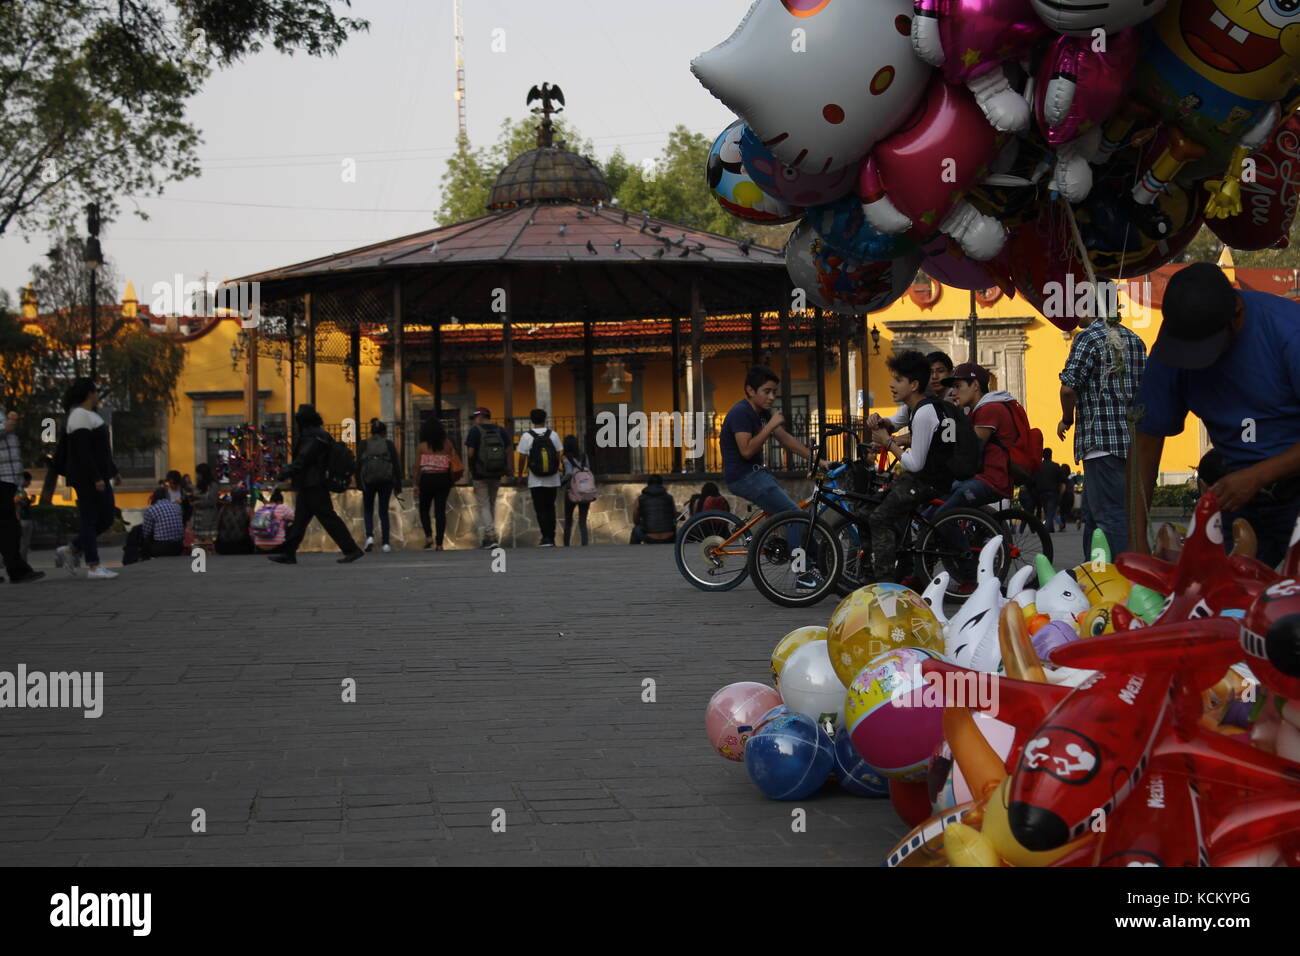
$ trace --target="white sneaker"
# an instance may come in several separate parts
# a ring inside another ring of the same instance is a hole
[[[76,570],[80,564],[80,557],[67,544],[56,548],[55,566],[64,569],[72,576],[76,577]]]
[[[384,544],[382,547],[382,551],[385,553],[389,553],[393,550],[390,544]]]
[[[96,567],[88,569],[86,575],[86,579],[112,579],[118,577],[119,574],[101,565]]]
[[[373,548],[374,541],[373,536],[368,536],[365,541],[361,549],[366,552],[370,552]]]

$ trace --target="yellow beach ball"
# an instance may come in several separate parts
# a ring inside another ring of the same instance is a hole
[[[832,614],[827,630],[828,653],[837,675],[847,687],[870,661],[884,653],[903,647],[921,648],[942,654],[944,650],[944,634],[937,617],[919,594],[904,586],[888,583],[875,583],[858,589],[843,599]]]
[[[780,675],[790,655],[800,648],[814,641],[827,640],[827,628],[820,626],[805,626],[796,629],[785,635],[771,653],[771,669],[774,685],[779,688]]]

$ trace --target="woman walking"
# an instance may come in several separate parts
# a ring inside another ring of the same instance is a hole
[[[66,458],[62,470],[76,494],[79,522],[79,535],[76,542],[56,549],[56,564],[74,575],[83,557],[87,567],[86,579],[113,579],[119,574],[100,565],[96,536],[111,528],[115,509],[112,484],[121,480],[112,457],[108,424],[95,411],[100,401],[96,384],[90,378],[77,378],[65,393],[63,403],[68,415],[65,439]]]
[[[446,505],[452,487],[463,473],[463,467],[442,423],[435,418],[429,418],[421,427],[413,478],[418,490],[418,504],[421,523],[426,537],[425,549],[433,548],[442,552],[446,526]],[[433,507],[436,526],[436,546],[430,519],[430,506]]]
[[[394,443],[388,439],[386,425],[378,419],[371,419],[371,436],[361,450],[358,460],[358,476],[363,496],[363,511],[366,539],[363,547],[366,552],[372,551],[374,544],[374,504],[378,498],[383,553],[391,552],[389,507],[391,495],[401,493],[400,460]]]
[[[563,535],[565,548],[570,546],[574,509],[578,510],[578,523],[582,547],[589,545],[588,516],[591,500],[581,500],[572,487],[572,478],[580,471],[591,471],[588,457],[582,449],[576,436],[570,435],[563,439],[563,472],[562,485],[564,492],[564,530]]]

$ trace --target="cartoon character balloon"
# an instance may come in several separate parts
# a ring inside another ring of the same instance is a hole
[[[800,218],[804,210],[766,192],[748,175],[742,162],[739,144],[745,129],[743,122],[737,121],[727,128],[717,139],[711,148],[707,162],[707,174],[710,191],[725,211],[743,220],[764,225],[772,225],[790,222]]]
[[[1242,211],[1226,218],[1211,219],[1207,224],[1215,235],[1233,249],[1254,250],[1269,248],[1285,248],[1289,243],[1289,235],[1300,198],[1300,115],[1291,114],[1278,128],[1264,145],[1250,155],[1255,164],[1255,175],[1242,183]]]
[[[745,170],[752,179],[765,193],[782,201],[806,207],[831,202],[851,192],[856,182],[859,166],[852,164],[823,173],[799,169],[782,163],[751,130],[745,129],[739,141],[740,153]]]
[[[921,260],[920,251],[882,262],[870,262],[850,259],[828,247],[805,220],[793,233],[785,249],[787,270],[795,286],[805,291],[810,303],[835,312],[863,314],[882,310],[904,294],[914,277]]]
[[[931,70],[911,53],[909,0],[875,0],[869,3],[835,0],[756,0],[732,37],[695,59],[690,68],[703,85],[739,115],[781,162],[799,171],[819,175],[851,165],[864,157],[874,143],[899,126],[920,100]]]

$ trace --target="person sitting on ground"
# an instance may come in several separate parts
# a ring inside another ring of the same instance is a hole
[[[246,491],[241,487],[232,492],[230,501],[221,505],[218,515],[215,547],[216,553],[222,555],[253,554],[255,549],[249,528],[250,516]]]
[[[219,488],[210,465],[206,462],[200,462],[196,467],[197,478],[190,500],[192,507],[190,523],[194,544],[207,550],[212,550],[217,535],[217,521],[220,503],[219,496]]]
[[[673,543],[675,539],[675,503],[664,487],[662,476],[650,475],[647,480],[647,484],[638,497],[633,508],[633,527],[629,544],[652,543]]]
[[[144,513],[141,523],[129,530],[122,563],[129,564],[154,558],[181,556],[183,552],[184,522],[179,503],[170,499],[166,488],[160,487],[151,494],[149,506]]]
[[[1008,449],[1020,439],[1009,405],[1016,399],[1007,391],[989,391],[990,376],[987,370],[973,362],[959,365],[941,384],[945,390],[951,388],[956,398],[957,407],[965,410],[984,449],[983,467],[975,477],[955,482],[944,503],[931,516],[932,520],[957,507],[975,508],[1012,497],[1014,491],[1010,475],[1010,460]]]
[[[688,506],[688,513],[692,516],[702,511],[729,511],[729,506],[725,498],[721,496],[720,490],[717,484],[713,482],[705,482],[699,493],[691,497]]]
[[[283,544],[288,530],[294,519],[294,510],[284,503],[283,491],[276,489],[270,497],[269,502],[257,508],[250,521],[250,533],[255,545],[259,552],[276,550]]]

